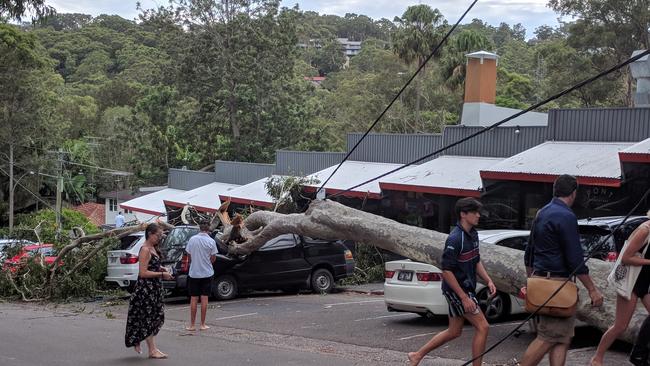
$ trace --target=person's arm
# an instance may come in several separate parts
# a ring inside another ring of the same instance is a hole
[[[477,272],[480,277],[485,281],[490,292],[491,297],[492,296],[496,294],[496,288],[493,282],[489,276],[482,262],[483,261],[479,261],[476,266]]]
[[[646,243],[650,231],[648,224],[644,223],[637,228],[630,236],[628,240],[628,246],[622,254],[621,262],[626,265],[639,266],[650,265],[650,259],[647,259],[636,256],[635,254],[641,250]]]
[[[149,250],[145,248],[141,248],[139,254],[139,277],[144,278],[159,278],[169,280],[173,278],[169,272],[165,271],[161,272],[149,271],[148,266],[151,258],[151,254]]]
[[[583,284],[587,289],[592,302],[592,307],[600,307],[603,302],[603,296],[594,284],[589,274],[581,274],[576,276]]]
[[[210,258],[211,263],[214,263],[216,260],[216,256],[219,252],[217,246],[216,247],[216,242],[217,241],[213,240],[211,249]]]

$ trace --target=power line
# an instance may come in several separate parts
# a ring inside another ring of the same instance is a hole
[[[47,202],[43,200],[40,196],[36,194],[19,182],[16,183],[32,195],[41,202],[51,209],[54,210],[54,208]],[[4,173],[5,175],[9,176],[9,172],[8,174],[4,169],[0,168],[0,172]]]
[[[643,52],[594,76],[583,81],[530,107],[504,119],[468,136],[428,154],[401,166],[373,178],[332,195],[329,197],[336,197],[346,193],[354,189],[382,178],[441,153],[447,150],[493,129],[528,112],[538,108],[571,92],[580,88],[627,65],[645,56],[650,54],[650,49]]]
[[[445,35],[425,60],[418,68],[415,72],[376,119],[348,153],[324,182],[317,190],[316,195],[320,192],[342,165],[351,155],[371,131],[378,123],[385,114],[392,106],[415,78],[442,46],[464,18],[477,2],[479,0],[474,0],[450,30]]]

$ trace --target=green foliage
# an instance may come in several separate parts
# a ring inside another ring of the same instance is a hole
[[[50,209],[45,209],[29,214],[23,214],[17,215],[16,219],[18,228],[27,229],[35,229],[38,225],[40,229],[39,236],[44,243],[52,243],[59,244],[56,240],[56,216],[54,211]],[[64,208],[62,211],[62,223],[64,234],[68,232],[74,227],[81,227],[87,235],[100,232],[100,230],[93,224],[81,213],[73,210]]]
[[[265,188],[274,201],[274,211],[282,213],[296,213],[300,212],[300,203],[306,199],[300,195],[305,185],[311,185],[320,183],[319,179],[294,176],[273,176],[265,182]]]
[[[354,256],[355,264],[355,269],[352,276],[342,280],[342,285],[355,285],[368,283],[383,282],[384,280],[385,262],[386,260],[384,255],[376,248],[370,245],[364,244],[356,244],[356,252]]]

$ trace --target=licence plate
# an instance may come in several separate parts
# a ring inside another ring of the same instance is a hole
[[[117,262],[117,258],[113,257],[111,259],[110,257],[110,262],[113,263]]]
[[[400,271],[398,275],[398,280],[403,281],[412,281],[413,276],[413,272],[411,271]]]

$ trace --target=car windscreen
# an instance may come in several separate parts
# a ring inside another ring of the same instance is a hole
[[[161,251],[164,259],[168,261],[174,261],[180,258],[182,255],[189,239],[194,235],[198,234],[200,229],[192,227],[181,227],[179,228],[175,228],[170,231],[160,246]]]
[[[605,257],[608,252],[616,250],[613,236],[609,236],[605,242],[602,241],[610,234],[609,230],[593,225],[579,225],[580,242],[585,256],[589,255],[592,252],[594,252],[594,257],[601,259]]]
[[[283,234],[269,241],[262,246],[258,251],[267,251],[285,249],[295,247],[297,244],[297,240],[293,234]]]

